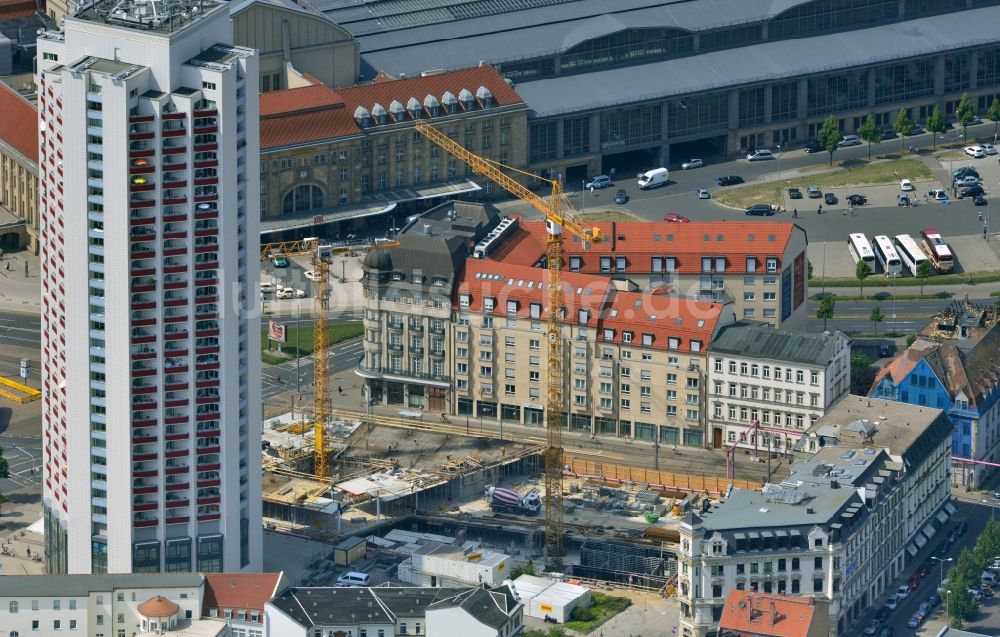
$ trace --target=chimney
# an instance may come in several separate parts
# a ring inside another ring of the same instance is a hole
[[[423,228],[423,234],[428,235],[432,235],[432,226],[429,224],[424,223]]]
[[[611,251],[614,252],[616,247],[616,242],[617,238],[616,233],[616,222],[612,220],[611,229]]]

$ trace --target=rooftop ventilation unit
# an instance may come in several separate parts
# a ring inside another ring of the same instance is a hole
[[[473,251],[474,258],[483,259],[517,228],[518,224],[516,219],[508,217],[504,217],[500,223],[476,245]]]

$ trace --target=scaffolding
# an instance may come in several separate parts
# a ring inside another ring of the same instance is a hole
[[[665,586],[676,571],[676,561],[664,546],[659,548],[605,540],[586,540],[580,548],[580,566],[573,566],[573,574],[577,576],[644,586],[660,587]]]

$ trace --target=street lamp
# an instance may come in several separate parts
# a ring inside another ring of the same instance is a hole
[[[950,597],[951,591],[947,589],[945,598],[946,604],[946,627],[950,627],[950,607],[949,609],[950,601]]]
[[[995,517],[996,511],[998,506],[1000,506],[1000,501],[997,500],[991,501],[985,498],[980,501],[992,508],[991,519],[995,521]]]
[[[943,568],[945,562],[952,562],[953,558],[950,557],[946,558],[940,558],[935,556],[931,556],[931,560],[932,559],[939,562],[940,566],[940,573],[939,586],[943,585],[944,576],[943,575]]]
[[[782,148],[779,143],[776,147],[778,152],[777,156],[778,176],[778,181],[781,182],[781,152]]]
[[[582,180],[581,183],[581,214],[585,212],[585,204],[586,184],[586,180]]]

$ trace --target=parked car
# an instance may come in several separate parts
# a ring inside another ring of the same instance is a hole
[[[959,191],[959,198],[974,197],[978,195],[986,194],[982,186],[977,185],[973,186],[967,187]]]
[[[915,124],[913,128],[906,136],[914,136],[926,133],[926,129],[920,124]]]
[[[981,146],[975,145],[977,146],[969,146],[964,148],[965,154],[971,157],[976,158],[982,158],[986,157],[986,152]]]
[[[769,204],[756,204],[745,209],[745,214],[749,216],[770,216],[775,214],[775,210],[773,206]]]
[[[682,215],[675,213],[666,213],[664,216],[664,222],[682,223],[686,223],[690,222],[690,219]]]
[[[914,613],[907,622],[907,626],[913,629],[915,629],[919,627],[923,620],[923,617],[922,617],[916,613]]]
[[[710,193],[706,188],[701,188],[697,190],[697,194],[699,199],[710,199],[711,197]]]
[[[929,595],[927,602],[932,608],[938,606],[942,600],[940,596],[936,593]]]
[[[807,190],[809,198],[819,198],[823,195],[820,190],[817,186],[809,186]]]
[[[909,596],[912,591],[912,587],[905,585],[898,588],[896,595],[897,599],[901,600],[905,599]]]
[[[741,184],[745,182],[742,177],[735,175],[728,176],[716,177],[715,180],[716,184],[720,186],[727,186]]]
[[[979,146],[989,155],[997,155],[998,153],[996,147],[991,144],[987,143],[983,143]]]
[[[922,620],[928,617],[932,609],[931,605],[927,602],[923,602],[925,603],[921,603],[916,612],[919,616],[920,615]]]
[[[907,581],[907,585],[911,590],[917,588],[920,583],[922,578],[918,573],[914,573],[910,575]]]
[[[894,630],[891,626],[887,626],[882,628],[878,634],[878,637],[894,637]]]
[[[275,292],[277,288],[274,283],[265,282],[260,284],[260,291],[262,295],[271,294]]]
[[[867,204],[867,200],[865,195],[857,194],[852,194],[847,197],[848,203],[853,206],[862,206]]]
[[[955,169],[952,174],[954,178],[959,178],[971,174],[978,178],[980,176],[977,169],[972,166],[965,166]]]
[[[272,259],[272,263],[273,267],[278,268],[288,268],[290,264],[287,258],[283,256],[279,256]]]
[[[973,186],[980,185],[980,178],[977,176],[968,174],[955,179],[955,186],[960,187]]]
[[[746,159],[749,161],[772,160],[775,158],[771,150],[767,149],[759,149],[751,152],[747,154]]]
[[[790,187],[788,190],[788,195],[790,199],[802,199],[802,194],[799,188],[795,187]]]
[[[602,189],[608,187],[612,184],[611,178],[605,175],[601,175],[594,178],[590,181],[585,183],[585,189]]]
[[[901,191],[905,192],[914,191],[915,189],[912,183],[909,179],[900,179],[900,187]]]
[[[278,299],[306,298],[306,294],[303,290],[290,287],[285,287],[278,290],[276,295]]]
[[[898,197],[897,206],[902,206],[907,207],[912,203],[907,195],[899,195]]]
[[[824,196],[824,202],[828,205],[835,205],[838,203],[838,199],[834,193],[827,192]]]
[[[947,590],[948,578],[943,578],[945,579],[941,580],[936,590],[937,593],[940,594]]]
[[[620,189],[616,191],[614,200],[616,204],[624,204],[628,202],[629,197],[624,189]]]
[[[899,600],[895,597],[891,597],[886,601],[885,607],[891,611],[895,611],[898,606]]]
[[[860,145],[863,141],[856,135],[845,135],[838,143],[838,147],[847,147],[856,145]]]
[[[988,204],[987,200],[984,196],[980,195],[973,196],[973,202],[975,206],[982,206]]]
[[[313,270],[309,270],[305,271],[304,275],[308,280],[313,281],[319,281],[319,273]]]
[[[967,522],[963,520],[958,524],[956,528],[958,529],[959,533],[959,538],[967,532],[968,526]]]
[[[882,130],[881,135],[881,139],[884,140],[895,139],[898,135],[894,129],[888,128]]]
[[[875,635],[880,627],[880,623],[878,619],[871,619],[865,626],[864,631],[863,631],[865,635]]]
[[[683,170],[698,168],[702,167],[704,164],[703,160],[698,158],[694,158],[687,161],[683,162],[681,166]]]
[[[884,606],[879,608],[874,617],[875,621],[881,622],[888,618],[891,614],[891,610]]]
[[[818,141],[814,140],[809,142],[805,145],[804,149],[806,153],[813,153],[820,152],[825,150],[821,143]]]
[[[928,192],[928,197],[937,201],[941,201],[949,199],[949,196],[946,190],[940,189],[935,189]]]

